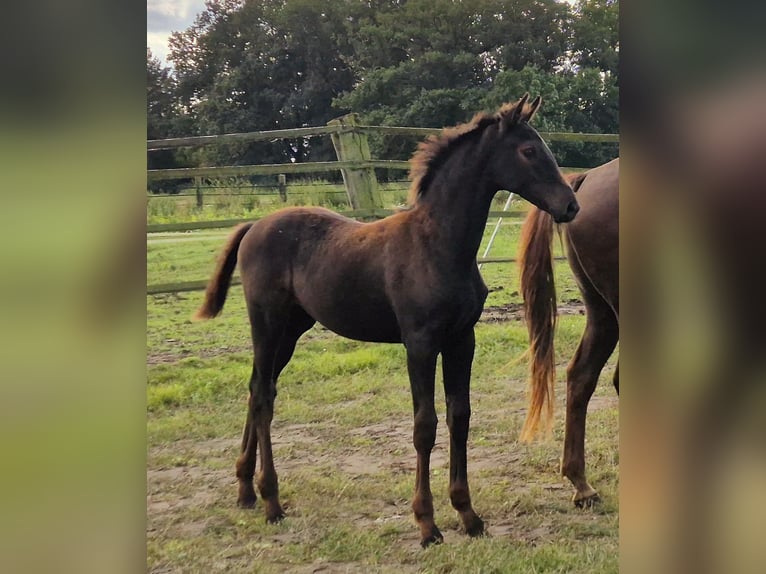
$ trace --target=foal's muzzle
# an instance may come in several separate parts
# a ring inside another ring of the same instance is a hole
[[[572,200],[567,206],[565,213],[557,218],[553,219],[558,223],[565,223],[573,220],[580,208],[578,203],[576,200]]]

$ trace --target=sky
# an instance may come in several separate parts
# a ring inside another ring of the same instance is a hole
[[[194,22],[196,15],[204,10],[204,0],[147,0],[147,45],[151,50],[153,55],[167,65],[168,42],[171,32],[182,31],[186,29]]]

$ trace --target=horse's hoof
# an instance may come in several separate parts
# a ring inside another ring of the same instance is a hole
[[[257,499],[257,496],[251,480],[244,479],[240,479],[238,491],[237,503],[238,507],[245,509],[251,509],[255,507]]]
[[[439,530],[435,525],[432,529],[430,534],[422,539],[420,544],[424,548],[434,545],[441,544],[443,543],[443,536]]]
[[[279,507],[278,510],[267,515],[266,520],[269,524],[276,524],[281,522],[286,516],[284,511]]]
[[[474,519],[470,524],[466,524],[466,533],[471,537],[477,537],[484,536],[485,534],[484,522],[476,515]]]
[[[589,509],[594,507],[601,502],[600,496],[595,491],[594,493],[586,496],[580,497],[576,495],[573,499],[574,504],[576,508],[581,509]]]
[[[254,495],[250,497],[244,496],[240,496],[237,501],[237,507],[244,509],[253,509],[256,505],[257,499]]]

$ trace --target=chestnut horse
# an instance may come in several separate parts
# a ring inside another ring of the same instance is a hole
[[[585,476],[584,444],[587,407],[602,369],[614,350],[619,338],[618,208],[619,158],[581,174],[571,174],[567,176],[575,191],[581,210],[577,218],[570,223],[561,227],[567,250],[567,257],[583,297],[586,311],[586,326],[577,350],[567,369],[567,388],[565,442],[561,471],[573,484],[576,490],[572,501],[579,507],[589,506],[598,500],[598,494],[588,483]],[[557,313],[551,254],[553,223],[548,213],[532,208],[523,225],[520,263],[521,267],[521,286],[530,341],[531,360],[530,371],[530,407],[521,435],[521,440],[529,440],[536,434],[543,414],[549,429],[553,405],[553,391],[555,379],[554,335]],[[612,381],[619,394],[618,368]]]
[[[414,408],[413,442],[418,456],[413,507],[423,546],[444,540],[434,521],[429,476],[430,455],[435,442],[437,418],[433,401],[437,356],[441,352],[450,441],[449,496],[469,536],[482,535],[484,523],[473,510],[468,487],[466,445],[470,416],[469,387],[474,348],[474,326],[479,318],[488,291],[477,269],[476,258],[493,197],[499,189],[511,190],[565,222],[573,219],[579,208],[571,187],[563,178],[551,152],[529,122],[540,104],[539,96],[529,103],[527,94],[517,102],[501,107],[496,114],[477,114],[471,122],[448,129],[420,144],[412,160],[408,208],[376,222],[361,223],[322,208],[285,208],[255,222],[238,226],[229,238],[196,318],[214,318],[222,309],[235,265],[239,263],[250,322],[254,353],[248,411],[236,473],[239,484],[238,505],[251,509],[257,501],[253,483],[257,448],[261,451],[257,484],[269,523],[282,519],[270,432],[278,377],[291,358],[298,338],[317,322],[343,337],[370,342],[404,343]]]

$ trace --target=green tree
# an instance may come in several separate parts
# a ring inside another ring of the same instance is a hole
[[[176,84],[170,68],[162,65],[161,61],[152,55],[151,50],[147,47],[147,139],[164,139],[175,136],[182,117],[179,111],[176,101]],[[147,169],[167,169],[179,166],[178,153],[173,150],[158,150],[147,153]],[[153,191],[176,192],[184,182],[180,180],[152,182],[149,188]]]
[[[370,123],[435,127],[455,124],[469,119],[477,111],[488,106],[487,96],[504,71],[519,71],[531,66],[543,74],[551,74],[563,65],[570,48],[572,14],[568,5],[550,0],[475,0],[471,2],[447,0],[410,0],[406,2],[384,2],[375,10],[350,23],[353,52],[352,63],[358,80],[352,89],[335,99],[338,109],[350,109],[362,113],[364,120]],[[403,138],[379,139],[370,142],[373,152],[384,157],[407,158],[414,148],[414,140]],[[510,99],[517,98],[530,88],[521,87]]]
[[[152,112],[152,129],[164,126],[180,135],[211,134],[321,125],[349,111],[358,112],[366,123],[437,127],[467,121],[476,111],[494,108],[527,92],[543,95],[545,103],[536,123],[542,130],[617,132],[618,1],[614,0],[581,0],[572,8],[568,3],[549,0],[210,0],[190,28],[172,36],[170,58],[176,68],[171,78],[164,70],[153,69],[149,85],[166,86],[158,91],[157,106],[175,110],[176,116]],[[335,159],[329,137],[209,147],[187,156],[196,164],[269,163]],[[592,165],[616,153],[616,148],[595,144],[556,144],[563,165]],[[407,159],[414,149],[415,139],[382,137],[370,141],[375,157]]]
[[[482,107],[492,109],[504,102],[512,100],[525,91],[543,96],[543,104],[535,118],[535,125],[540,131],[600,133],[617,133],[619,126],[617,88],[611,76],[593,68],[583,68],[575,70],[563,70],[557,73],[546,72],[534,66],[528,66],[519,71],[507,70],[498,74],[492,88],[485,96]],[[563,142],[552,142],[550,146],[561,166],[576,167],[592,167],[615,157],[617,153],[616,146],[601,143]]]
[[[474,18],[475,36],[480,47],[490,77],[504,70],[520,70],[527,66],[532,65],[543,71],[552,72],[564,62],[569,46],[569,39],[571,35],[572,13],[568,4],[554,0],[482,0],[475,4],[476,12]]]
[[[174,119],[178,116],[175,106],[175,83],[169,67],[164,67],[159,59],[153,56],[151,50],[147,47],[147,139],[161,139],[169,137],[173,132]]]
[[[616,78],[618,74],[619,44],[618,24],[619,20],[619,0],[579,0],[575,7],[575,13],[576,17],[573,22],[573,62],[583,68],[594,68],[610,74]]]
[[[179,87],[179,95],[189,115],[194,118],[198,133],[223,133],[322,125],[339,113],[331,106],[334,95],[352,87],[353,75],[343,56],[349,51],[344,18],[347,2],[335,0],[269,0],[257,2],[245,2],[237,0],[208,0],[205,10],[188,30],[172,35],[170,59],[175,65]],[[224,146],[207,153],[207,161],[234,157],[237,162],[266,161],[303,161],[316,154],[319,146],[309,146],[302,140],[276,143]]]

